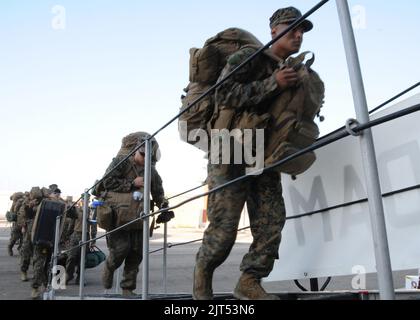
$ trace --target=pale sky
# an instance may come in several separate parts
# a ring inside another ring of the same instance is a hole
[[[0,5],[0,143],[2,150],[0,161],[0,195],[28,190],[33,186],[46,186],[57,182],[65,195],[78,195],[102,175],[119,148],[123,136],[134,131],[153,132],[179,112],[181,91],[188,83],[189,48],[202,46],[206,39],[229,27],[239,27],[254,33],[264,44],[271,39],[267,20],[277,8],[293,5],[305,12],[318,2],[310,0],[282,1],[216,0],[204,2],[193,1],[75,0],[1,0]],[[420,67],[419,57],[420,4],[419,0],[384,1],[376,0],[348,1],[352,12],[369,107],[374,107],[401,91],[419,81]],[[354,117],[353,103],[335,1],[331,1],[310,18],[316,27],[305,38],[302,50],[315,51],[316,61],[313,67],[324,80],[326,87],[326,102],[322,111],[327,120],[320,125],[323,134],[342,126],[348,118]],[[206,176],[206,163],[201,152],[179,140],[176,123],[156,137],[161,147],[162,159],[157,166],[168,194],[178,193],[200,184]]]

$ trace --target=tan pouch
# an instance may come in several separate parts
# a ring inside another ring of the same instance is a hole
[[[294,176],[302,173],[309,169],[316,159],[316,156],[314,152],[309,152],[296,158],[276,168],[277,172],[282,172]],[[295,147],[287,142],[282,142],[274,151],[265,161],[265,165],[268,166],[277,162],[285,158],[294,154],[300,150]]]
[[[271,118],[271,115],[267,113],[260,115],[257,114],[252,112],[245,111],[243,112],[242,112],[240,116],[237,124],[235,127],[239,129],[263,129],[267,128],[269,122]]]
[[[214,72],[215,66],[218,66],[220,64],[219,59],[219,53],[217,48],[211,45],[208,45],[201,49],[193,48],[190,49],[190,82],[212,83],[217,80],[218,74]]]
[[[99,227],[107,231],[109,231],[115,228],[115,220],[112,208],[105,201],[102,205],[97,208],[97,220]]]
[[[139,208],[142,203],[134,200],[131,193],[123,193],[109,192],[107,196],[106,202],[109,203],[115,215],[115,227],[119,227],[124,225],[138,218],[139,218]],[[141,229],[143,224],[142,220],[140,220],[126,227],[125,230],[137,230]]]

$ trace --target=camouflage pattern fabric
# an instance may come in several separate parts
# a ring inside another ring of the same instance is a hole
[[[23,240],[23,235],[21,229],[21,228],[15,221],[12,225],[11,230],[11,235],[9,243],[9,248],[13,248],[16,243],[19,242],[20,246],[22,244]]]
[[[104,266],[111,274],[122,265],[125,260],[123,276],[120,286],[122,289],[135,290],[136,288],[137,275],[139,270],[139,266],[142,260],[143,236],[142,230],[121,230],[107,236],[107,244],[109,251],[109,255]]]
[[[245,110],[257,112],[259,114],[266,112],[274,98],[278,96],[281,92],[276,80],[274,73],[278,66],[277,62],[265,55],[260,55],[252,62],[246,65],[216,90],[216,105],[219,110],[228,109],[235,109],[238,113]],[[229,57],[227,64],[220,75],[219,80],[225,77],[249,57],[256,52],[256,48],[245,47]]]
[[[69,247],[70,240],[72,235],[74,231],[75,223],[74,219],[68,217],[68,214],[64,219],[64,221],[62,227],[62,231],[60,240],[60,244],[62,248],[66,248]]]
[[[132,181],[138,176],[144,177],[144,167],[136,165],[131,158],[119,167],[108,177],[102,182],[102,188],[107,191],[111,191],[121,193],[132,193],[135,189],[132,184]],[[151,173],[151,193],[154,201],[159,208],[165,200],[164,195],[164,190],[162,184],[162,180],[154,165],[152,166]],[[108,172],[124,159],[124,156],[119,156],[113,159],[106,172]]]
[[[288,8],[283,8],[279,9],[274,13],[270,19],[270,28],[272,29],[278,25],[281,24],[290,24],[294,22],[298,19],[302,17],[301,13],[297,8],[293,7],[286,7]],[[304,20],[301,25],[304,27],[305,32],[312,30],[313,26],[312,22],[308,20]]]
[[[205,232],[203,243],[197,255],[197,263],[212,271],[225,261],[235,242],[238,226],[243,208],[246,202],[251,226],[253,241],[248,252],[243,258],[240,269],[241,271],[253,274],[259,279],[268,276],[273,267],[274,260],[278,258],[278,253],[282,230],[285,223],[285,210],[279,173],[274,172],[268,172],[258,176],[252,177],[245,181],[233,185],[216,193],[209,195],[208,202],[208,218],[210,223]],[[244,166],[238,165],[226,167],[226,165],[208,165],[208,180],[209,188],[212,189],[229,181],[245,174]]]
[[[74,274],[76,267],[80,266],[81,248],[79,248],[71,251],[67,253],[66,269],[66,273],[69,280],[74,278]],[[82,232],[77,232],[75,231],[71,236],[70,238],[69,247],[70,248],[77,246],[82,240]]]
[[[133,229],[128,230],[124,229],[112,234],[107,237],[107,243],[109,250],[109,255],[105,264],[105,273],[112,274],[125,261],[124,275],[120,285],[122,289],[134,290],[136,287],[136,281],[137,275],[142,258],[142,223],[140,223]],[[102,186],[103,190],[119,193],[131,193],[137,189],[131,184],[137,176],[144,177],[144,167],[136,165],[132,157],[118,168],[108,177],[103,181]],[[164,191],[162,184],[162,180],[154,166],[152,166],[151,173],[151,193],[155,203],[159,208],[165,202]],[[118,164],[123,158],[123,156],[117,156],[111,163],[106,172],[108,172]]]
[[[24,231],[23,234],[23,242],[20,253],[21,257],[20,263],[22,272],[27,272],[34,252],[34,248],[32,243],[31,236],[34,219],[37,209],[41,202],[43,198],[37,198],[35,199],[33,194],[30,194],[23,203],[19,211],[19,216],[21,216]],[[36,190],[36,188],[31,188]]]
[[[36,245],[34,248],[33,267],[34,270],[33,275],[32,288],[36,289],[42,286],[47,287],[48,279],[48,268],[50,261],[52,253],[52,248],[43,246]]]
[[[23,272],[27,272],[29,268],[31,260],[33,253],[33,247],[31,239],[31,233],[33,222],[33,220],[28,220],[27,219],[25,228],[23,234],[23,241],[22,246],[20,252],[20,261],[21,271]]]
[[[211,273],[226,260],[236,240],[238,226],[243,207],[247,204],[253,240],[248,253],[244,256],[239,270],[253,275],[258,279],[268,276],[272,269],[275,259],[277,259],[282,230],[286,219],[280,176],[277,172],[272,171],[252,177],[208,196],[208,218],[210,223],[205,232],[203,241],[196,258],[197,266]],[[231,122],[221,121],[230,125],[226,129],[240,128],[240,118],[243,113],[253,113],[263,117],[267,113],[271,104],[281,93],[274,74],[281,59],[276,60],[268,55],[260,55],[223,84],[216,92],[215,96],[217,110],[233,110]],[[239,165],[218,165],[209,163],[207,182],[210,190],[245,174],[245,164]],[[228,62],[221,74],[219,79],[223,78],[256,51],[254,48],[245,47],[229,57]],[[212,122],[218,124],[217,112]],[[215,126],[220,129],[224,128]]]

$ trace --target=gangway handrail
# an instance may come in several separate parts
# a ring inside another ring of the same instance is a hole
[[[176,120],[182,115],[187,112],[197,104],[200,102],[208,95],[218,88],[228,80],[245,66],[255,59],[272,45],[292,30],[303,23],[305,19],[312,15],[315,12],[325,5],[330,0],[322,0],[316,5],[301,17],[291,24],[283,31],[266,44],[264,45],[235,68],[224,77],[215,84],[208,89],[202,94],[192,102],[185,109],[181,111],[164,125],[154,133],[149,136],[146,140],[150,140],[152,139]],[[139,149],[145,144],[145,140],[137,146],[123,159],[112,169],[107,173],[97,182],[92,187],[88,189],[89,191],[94,188],[121,165],[126,161]]]
[[[419,82],[414,85],[404,90],[381,104],[373,109],[369,112],[371,114],[381,109],[385,106],[399,98],[404,95],[410,92],[416,88],[420,86],[420,82]],[[201,185],[183,192],[169,198],[167,199],[170,200],[176,198],[185,194],[196,190],[207,185],[207,183],[205,183]],[[345,126],[343,126],[333,131],[318,139],[316,140],[319,140],[325,138],[325,137],[330,135],[345,128]]]
[[[98,237],[79,244],[78,246],[59,252],[61,253],[65,253],[102,238],[141,220],[151,217],[166,211],[173,210],[193,201],[217,192],[234,184],[252,177],[252,175],[244,175],[223,184],[206,192],[189,198],[173,206],[156,211],[146,215],[142,214],[140,217],[125,224]],[[341,131],[336,132],[334,136],[329,135],[322,139],[317,141],[312,145],[297,152],[265,168],[261,169],[261,173],[271,170],[307,153],[321,148],[351,135],[344,127]],[[352,130],[355,132],[362,132],[366,130],[393,120],[416,112],[420,111],[420,104],[415,105],[368,122],[364,124],[357,124]]]
[[[306,18],[326,4],[330,0],[323,0],[299,19],[293,23],[280,34],[252,55],[241,64],[205,92],[190,105],[173,118],[153,134],[145,138],[143,142],[137,146],[123,159],[103,176],[102,179],[96,182],[93,187],[86,189],[85,196],[127,160],[140,148],[145,144],[147,156],[150,156],[149,148],[151,139],[165,129],[172,123],[196,104],[203,100],[206,96],[210,94],[230,78],[236,72],[254,59],[265,50],[269,48],[272,44],[303,22]],[[310,147],[303,149],[284,159],[258,171],[262,173],[275,168],[308,152],[316,150],[350,135],[354,135],[356,133],[360,133],[375,126],[420,110],[420,104],[372,121],[365,120],[366,117],[361,117],[361,121],[367,123],[358,124],[356,121],[356,125],[350,129],[349,126],[334,133],[328,136],[328,139],[318,140]],[[166,211],[175,209],[192,201],[202,197],[219,191],[229,186],[249,178],[249,174],[232,180],[207,192],[188,199],[174,206],[166,208],[162,208],[156,212],[150,213],[148,207],[148,202],[145,206],[145,210],[139,218],[132,221],[111,231],[97,239],[112,233],[140,220],[144,220],[147,225],[148,218],[155,215]],[[358,72],[351,73],[353,82],[358,86],[356,92],[359,98],[364,98],[364,104],[366,104],[364,93],[363,83],[359,79],[354,77],[360,75],[360,70],[355,70]],[[345,42],[351,50],[346,50],[353,54],[351,62],[357,62],[356,65],[360,68],[357,55],[357,50],[353,50],[351,41]],[[374,154],[373,143],[369,130],[366,135],[366,141],[370,140],[372,145],[368,149],[370,155]],[[356,104],[358,108],[358,119],[364,106],[359,99]],[[341,5],[341,13],[345,13],[349,14],[345,11],[347,3],[343,1],[337,3]],[[93,240],[87,241],[83,241],[79,246],[84,246]],[[348,27],[348,21],[341,21],[343,26]],[[148,188],[151,183],[147,183],[145,191],[149,195]],[[150,160],[146,158],[146,166],[150,166]],[[347,33],[354,37],[351,31]],[[80,198],[71,208],[82,199]],[[65,252],[75,249],[74,248],[64,251]],[[377,172],[376,162],[375,167]],[[83,221],[84,225],[87,223]]]
[[[283,37],[289,32],[304,22],[303,21],[331,0],[322,0],[316,5],[301,17],[291,24],[282,32],[266,44],[259,49],[240,64],[223,78],[207,90],[183,110],[180,112],[154,133],[147,138],[147,140],[152,139],[176,120],[182,115],[187,112],[206,97],[223,84],[246,65],[253,61],[258,56],[266,50],[273,44]],[[87,189],[87,192],[89,192],[101,183],[105,179],[124,163],[138,150],[145,145],[145,140],[127,154],[126,156],[104,175],[100,180],[96,181],[94,185]],[[79,199],[74,202],[71,207],[66,210],[66,212],[74,208],[76,204],[82,200],[84,196],[82,195]]]
[[[246,65],[255,59],[273,44],[283,37],[289,32],[302,24],[304,20],[320,9],[323,6],[331,0],[322,0],[298,19],[292,23],[284,30],[270,41],[255,52],[225,76],[207,90],[192,102],[183,110],[180,112],[154,133],[148,137],[141,143],[130,151],[126,156],[104,175],[101,179],[96,181],[94,185],[89,188],[87,188],[85,192],[89,192],[97,186],[110,175],[142,147],[146,144],[146,140],[150,140],[175,121],[182,115],[187,112],[206,97],[223,84]],[[85,197],[82,193],[81,197],[68,208],[65,213],[72,209],[79,202]]]
[[[296,215],[286,217],[286,221],[300,219],[306,217],[315,215],[331,211],[350,206],[363,203],[369,200],[366,198],[353,201],[344,203],[339,205],[333,206],[318,210]],[[383,194],[382,197],[385,198],[395,195],[415,190],[420,189],[420,184],[418,184],[413,186],[404,188]],[[174,244],[168,243],[167,248],[171,248],[199,242],[203,240],[203,238],[192,240],[189,241]],[[237,232],[243,231],[247,230],[251,228],[251,225],[237,230]],[[150,254],[158,252],[164,250],[164,248],[160,248],[149,252]]]

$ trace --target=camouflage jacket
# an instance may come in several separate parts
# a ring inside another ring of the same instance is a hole
[[[29,221],[34,219],[39,205],[41,204],[42,200],[43,199],[32,199],[26,198],[23,202],[21,206],[18,214],[21,218],[21,220],[23,224],[27,224],[28,222]]]
[[[239,112],[245,110],[254,112],[261,114],[266,112],[270,104],[281,92],[276,80],[274,72],[278,67],[280,59],[277,61],[265,54],[261,54],[241,69],[216,90],[215,98],[216,100],[216,105],[219,110],[224,109],[235,109]],[[223,78],[243,62],[257,50],[250,47],[245,47],[229,57],[226,65],[222,71],[219,80]]]
[[[82,233],[83,229],[83,208],[76,206],[75,206],[71,212],[67,216],[73,220],[74,228],[73,227],[74,232],[77,232]]]
[[[136,190],[132,183],[136,177],[144,177],[144,167],[136,165],[131,157],[115,170],[107,177],[104,180],[97,188],[98,192],[105,191],[110,191],[122,193],[129,193]],[[154,201],[159,208],[165,200],[164,195],[164,190],[162,184],[162,180],[155,167],[156,166],[152,166],[151,173],[151,193]],[[111,163],[106,171],[105,175],[113,169],[125,157],[121,156],[117,156]]]

